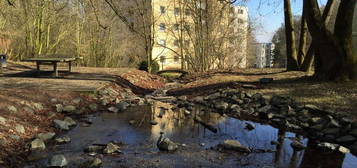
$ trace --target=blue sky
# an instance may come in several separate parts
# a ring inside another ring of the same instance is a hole
[[[256,28],[256,32],[255,32],[258,42],[270,42],[272,37],[274,33],[281,25],[284,21],[283,0],[247,0],[249,1],[240,5],[248,6],[249,14],[250,19],[253,21],[254,25],[252,25]],[[296,15],[301,15],[302,7],[302,0],[291,0],[293,13]],[[317,0],[321,5],[326,3],[327,0]]]

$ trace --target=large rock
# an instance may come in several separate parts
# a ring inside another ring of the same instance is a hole
[[[31,151],[45,150],[46,147],[44,141],[38,138],[34,140],[31,142]]]
[[[337,150],[339,146],[338,144],[334,144],[325,142],[323,143],[319,143],[317,146],[318,148],[326,152],[332,152]]]
[[[93,145],[89,145],[91,146],[87,146],[84,151],[89,153],[92,152],[99,153],[103,151],[104,147],[105,146]]]
[[[221,110],[225,111],[227,108],[228,110],[229,104],[225,102],[218,102],[215,104],[215,108]]]
[[[81,98],[76,98],[72,100],[73,103],[78,105],[82,100]]]
[[[118,152],[118,151],[120,148],[120,147],[112,143],[109,143],[103,151],[104,154],[110,154]]]
[[[356,141],[357,141],[357,139],[354,137],[350,135],[345,135],[347,136],[343,136],[336,139],[336,142],[344,144],[350,144]]]
[[[33,108],[39,111],[45,110],[44,109],[44,108],[42,104],[40,103],[32,103],[32,107],[35,107]]]
[[[49,133],[41,133],[37,135],[37,138],[43,140],[43,141],[47,141],[53,138],[56,134],[52,132],[47,132]]]
[[[109,111],[114,113],[118,113],[119,111],[120,110],[116,107],[112,106],[113,107],[109,107],[108,110]]]
[[[24,134],[25,133],[25,129],[23,125],[19,124],[18,123],[15,127],[15,131],[19,133]]]
[[[178,145],[170,140],[169,138],[162,138],[160,141],[160,138],[157,144],[157,148],[158,146],[159,150],[164,151],[176,151],[178,149]]]
[[[126,110],[130,105],[131,104],[126,103],[128,102],[123,101],[119,103],[115,106],[120,110],[118,111],[122,111],[121,112]]]
[[[97,168],[101,167],[102,163],[102,160],[98,158],[93,158],[95,159],[91,159],[83,163],[80,167],[91,168]]]
[[[57,104],[55,105],[56,109],[56,112],[60,113],[63,112],[64,107],[63,106],[62,104]]]
[[[232,150],[246,153],[250,153],[251,151],[248,147],[241,145],[241,143],[239,141],[235,140],[225,140],[223,143],[218,145],[220,147],[227,150]]]
[[[64,106],[63,111],[63,112],[70,113],[74,113],[76,111],[76,107],[72,105],[66,105],[68,106]]]
[[[17,109],[15,106],[9,106],[6,108],[10,111],[9,112],[13,113],[17,113],[18,110]]]
[[[93,111],[97,111],[98,109],[98,105],[96,104],[90,104],[89,107],[90,110]]]
[[[50,159],[48,167],[64,167],[68,165],[68,162],[64,155],[56,155],[54,156]]]
[[[54,120],[53,123],[54,123],[54,127],[62,130],[68,131],[69,129],[68,123],[64,121],[58,120]]]
[[[63,137],[57,138],[56,137],[55,141],[60,144],[68,143],[72,141],[71,140],[70,137],[66,136]]]
[[[66,122],[69,127],[71,127],[77,125],[77,124],[73,119],[69,117],[65,117],[64,122]]]

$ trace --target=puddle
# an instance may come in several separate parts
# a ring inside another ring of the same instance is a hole
[[[307,139],[301,136],[265,125],[248,121],[244,121],[233,118],[222,116],[216,113],[208,112],[198,108],[191,115],[185,115],[183,111],[176,111],[166,110],[163,108],[168,108],[167,104],[158,104],[151,106],[141,106],[133,107],[123,113],[114,114],[110,113],[104,113],[94,117],[93,124],[89,127],[78,126],[65,135],[71,137],[72,142],[68,144],[57,146],[49,147],[48,155],[59,154],[64,154],[69,161],[71,167],[78,167],[78,163],[89,157],[83,150],[86,146],[93,144],[105,144],[113,140],[122,142],[126,144],[121,147],[123,154],[116,156],[103,156],[103,167],[188,167],[234,167],[300,167],[304,168],[327,167],[334,167],[351,168],[357,166],[357,157],[350,154],[328,153],[324,153],[314,148],[315,144]],[[235,139],[239,141],[244,145],[251,148],[256,151],[248,155],[244,155],[236,152],[220,152],[209,149],[228,139]],[[180,146],[179,150],[173,153],[160,152],[156,147],[156,143],[161,131],[174,142],[187,145],[184,147]],[[299,137],[308,148],[298,152],[294,152],[290,145],[291,139]],[[213,124],[219,131],[214,133],[192,120],[194,115],[198,115],[207,123]],[[246,130],[245,127],[247,122],[255,124],[256,128],[251,131]],[[44,159],[31,164],[39,167],[48,161]],[[152,126],[149,122],[154,119],[159,124]],[[279,141],[281,145],[272,145],[270,141]],[[136,121],[131,125],[129,121]]]

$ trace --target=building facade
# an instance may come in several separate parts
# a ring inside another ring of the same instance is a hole
[[[258,68],[271,68],[273,67],[274,55],[273,53],[275,46],[273,43],[257,43],[256,46],[256,60],[255,67]]]
[[[246,68],[248,16],[248,9],[245,7],[230,6],[225,8],[217,1],[212,1],[207,5],[201,0],[152,0],[152,17],[153,22],[152,35],[154,43],[152,50],[152,57],[160,65],[160,70],[169,69],[184,69],[200,63],[205,63],[214,68],[239,67]],[[222,7],[220,18],[215,17],[220,13],[213,13]],[[203,59],[197,59],[202,57],[208,57]]]
[[[354,48],[357,53],[357,6],[356,4],[354,15],[353,31]]]

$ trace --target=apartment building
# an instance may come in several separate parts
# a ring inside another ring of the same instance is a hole
[[[256,60],[255,67],[258,68],[271,68],[273,67],[274,55],[273,53],[275,46],[273,43],[257,43],[256,46]]]
[[[205,57],[211,55],[207,60],[211,67],[234,67],[246,68],[248,16],[248,9],[245,7],[231,6],[225,7],[217,1],[213,1],[209,3],[209,7],[206,6],[205,1],[197,0],[152,0],[153,23],[152,34],[154,41],[152,52],[153,59],[159,63],[161,70],[166,69],[180,69],[194,63],[199,62],[197,57]],[[213,14],[208,8],[219,8],[222,7],[221,11],[223,20],[215,17],[218,13]],[[202,46],[208,46],[206,45],[218,46],[219,50],[200,51]],[[203,39],[213,35],[214,40],[205,42]],[[208,12],[207,16],[211,14],[212,17],[202,17],[206,14],[198,15],[202,12]],[[202,32],[196,31],[200,29],[206,29]],[[227,32],[232,34],[228,39]],[[225,55],[224,58],[218,56]]]

